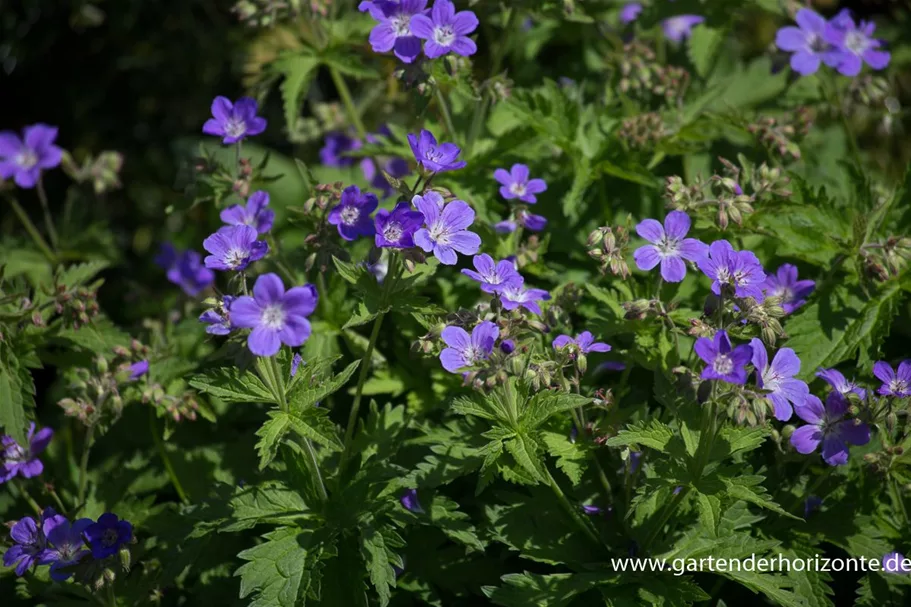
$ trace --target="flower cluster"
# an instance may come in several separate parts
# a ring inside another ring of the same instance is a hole
[[[468,36],[478,28],[478,19],[472,11],[456,11],[453,3],[449,0],[436,0],[431,10],[427,10],[427,0],[402,0],[397,2],[387,0],[361,1],[359,11],[368,12],[378,23],[369,34],[369,41],[375,53],[385,53],[391,51],[404,63],[411,63],[421,54],[423,41],[423,52],[430,59],[441,57],[451,52],[463,56],[470,56],[477,52],[477,45]]]
[[[385,161],[382,165],[382,170],[378,169],[379,159],[369,158],[361,158],[360,167],[366,181],[374,188],[380,191],[383,198],[389,197],[393,192],[393,188],[383,173],[394,179],[398,179],[408,176],[410,171],[405,159],[394,157]],[[345,167],[353,165],[356,159],[346,154],[360,149],[364,145],[361,140],[341,132],[334,132],[327,134],[324,144],[319,153],[320,161],[324,166],[333,167]],[[367,134],[366,139],[367,143],[377,143],[380,137],[391,137],[391,132],[383,125],[376,134]]]

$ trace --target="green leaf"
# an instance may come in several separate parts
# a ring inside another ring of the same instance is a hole
[[[562,201],[563,213],[572,221],[576,221],[580,217],[583,198],[587,189],[594,181],[596,177],[596,173],[589,158],[582,157],[576,160],[574,167],[574,175],[572,184],[570,188],[564,196]]]
[[[59,268],[55,278],[55,284],[64,286],[69,289],[83,285],[90,281],[102,271],[110,265],[107,261],[99,260],[95,260],[84,263],[72,265],[64,269]]]
[[[255,446],[260,458],[259,469],[263,470],[274,460],[281,442],[288,430],[290,425],[290,420],[287,414],[279,411],[274,411],[269,413],[270,418],[257,430],[256,434],[260,439]]]
[[[303,438],[309,439],[323,446],[335,451],[339,451],[343,448],[335,425],[328,417],[329,413],[326,409],[313,407],[302,411],[295,411],[285,414],[275,411],[269,414],[286,415],[289,421],[288,429],[293,431]]]
[[[720,478],[726,488],[726,493],[729,497],[742,500],[769,510],[781,515],[795,520],[802,521],[800,517],[795,516],[786,511],[773,501],[768,493],[761,483],[765,478],[758,475],[742,475],[732,478]]]
[[[385,528],[381,530],[369,526],[361,530],[361,555],[366,563],[370,580],[379,595],[379,602],[382,607],[388,605],[391,595],[391,589],[396,586],[396,578],[393,564],[401,568],[404,564],[394,549],[405,545],[403,539],[391,528]]]
[[[31,409],[35,408],[34,395],[34,384],[28,369],[22,367],[8,346],[0,343],[0,427],[20,445],[28,445],[27,435],[28,423],[26,408]]]
[[[545,390],[537,393],[529,400],[521,410],[520,417],[520,425],[528,431],[535,429],[546,421],[552,416],[559,413],[583,407],[591,402],[591,398],[575,394]]]
[[[319,59],[308,52],[303,52],[299,54],[282,56],[271,66],[285,77],[280,87],[282,98],[287,131],[294,131],[301,113],[302,101],[309,88],[310,83],[316,73],[316,69],[319,65]]]
[[[702,525],[711,537],[717,536],[717,529],[721,516],[721,499],[714,495],[705,495],[698,491],[696,496],[699,519]]]
[[[458,510],[458,503],[440,494],[434,496],[428,513],[432,524],[438,528],[448,537],[454,541],[468,547],[469,551],[478,551],[483,552],[485,546],[470,518],[467,514]]]
[[[256,525],[268,523],[286,525],[291,523],[297,518],[305,517],[310,514],[306,504],[297,492],[278,482],[268,482],[260,486],[241,488],[228,502],[232,512],[229,524],[221,528],[220,531],[231,532],[252,528]]]
[[[614,447],[637,445],[647,447],[666,453],[669,445],[674,438],[674,433],[668,425],[656,420],[635,422],[619,432],[617,436],[608,439],[606,445]]]
[[[192,378],[189,382],[191,386],[203,392],[214,396],[227,403],[239,402],[254,403],[276,403],[273,395],[257,376],[249,372],[245,372],[233,367],[226,367],[207,371]]]
[[[724,39],[724,32],[703,25],[692,30],[689,40],[688,49],[688,53],[690,60],[695,68],[697,74],[701,77],[706,77],[710,72],[721,45]]]
[[[329,396],[342,388],[349,380],[360,364],[359,360],[351,363],[341,372],[330,379],[320,380],[315,387],[310,387],[309,383],[299,382],[289,396],[289,406],[292,413],[301,412],[323,401]]]
[[[611,580],[600,574],[586,573],[566,573],[543,575],[526,572],[519,574],[509,574],[502,576],[503,586],[482,586],[483,593],[495,604],[507,607],[566,607],[579,595],[600,585],[610,584]]]
[[[588,458],[589,452],[584,441],[572,442],[565,433],[545,431],[540,434],[549,454],[555,457],[557,461],[557,466],[569,478],[573,485],[579,484],[588,465]]]
[[[537,442],[529,436],[525,434],[518,434],[517,436],[504,442],[505,448],[513,457],[518,465],[533,479],[538,482],[542,483],[546,482],[544,474],[541,472],[544,466],[540,453],[540,448]]]

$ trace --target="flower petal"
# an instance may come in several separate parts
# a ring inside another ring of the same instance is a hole
[[[820,443],[823,439],[823,433],[819,426],[808,424],[796,429],[791,436],[790,442],[797,452],[805,455],[812,453],[818,449]]]
[[[665,237],[664,227],[657,221],[653,219],[645,219],[636,226],[636,231],[639,236],[654,244],[661,242]]]
[[[250,334],[248,338],[248,348],[254,355],[268,357],[274,356],[279,351],[281,343],[279,336],[279,331],[262,326],[256,326]]]
[[[273,304],[281,302],[285,291],[283,283],[279,276],[274,273],[267,273],[258,277],[253,289],[253,295],[256,302],[262,306]]]

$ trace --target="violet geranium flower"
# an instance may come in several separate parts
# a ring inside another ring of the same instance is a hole
[[[610,352],[611,346],[602,342],[595,342],[592,333],[588,331],[584,331],[575,338],[565,334],[562,334],[553,340],[552,345],[553,349],[560,350],[569,346],[576,349],[582,354],[587,354],[591,352]]]
[[[634,258],[639,269],[648,271],[660,264],[661,277],[668,282],[681,282],[686,274],[686,266],[683,260],[698,262],[709,247],[695,238],[685,238],[691,226],[689,215],[680,211],[670,211],[664,221],[664,226],[654,219],[645,219],[636,226],[637,235],[652,243],[637,249],[634,253]]]
[[[132,541],[133,531],[132,524],[125,520],[120,520],[114,513],[104,513],[93,523],[84,530],[84,534],[89,544],[93,557],[98,560],[106,558],[118,552],[121,546]]]
[[[57,127],[39,123],[26,127],[23,131],[21,140],[15,133],[8,131],[0,132],[0,179],[13,179],[17,186],[26,189],[34,188],[40,179],[41,171],[57,167],[62,161],[62,149],[54,144],[58,131]]]
[[[762,288],[766,280],[766,276],[758,259],[755,254],[749,251],[735,251],[727,240],[719,240],[712,243],[708,249],[708,253],[698,259],[697,265],[708,277],[713,279],[712,290],[716,295],[721,295],[724,285],[733,288],[735,296],[740,298],[751,297],[760,303],[764,298]]]
[[[493,228],[496,233],[503,234],[507,234],[515,232],[517,228],[517,222],[510,220],[504,220],[494,224]]]
[[[27,435],[28,447],[20,446],[12,436],[6,435],[0,437],[0,477],[0,483],[6,482],[18,475],[24,478],[30,478],[40,475],[43,471],[43,464],[38,457],[47,447],[54,434],[52,428],[46,427],[36,432],[36,425],[32,421]]]
[[[150,368],[150,364],[148,360],[142,360],[126,366],[129,372],[128,381],[134,381],[147,374]]]
[[[421,53],[421,41],[415,34],[412,21],[415,16],[419,15],[423,16],[426,12],[427,0],[401,0],[397,2],[385,0],[370,2],[361,2],[358,9],[362,12],[368,12],[378,23],[369,34],[369,41],[374,52],[381,53],[393,51],[396,56],[405,63],[410,63]]]
[[[696,15],[681,15],[665,19],[661,24],[665,37],[669,40],[678,44],[689,37],[694,26],[704,22],[706,18]]]
[[[892,368],[886,361],[879,361],[874,364],[873,371],[874,375],[883,382],[878,391],[880,395],[897,397],[902,398],[911,396],[911,360],[905,360],[898,365],[897,371]]]
[[[711,380],[719,380],[734,384],[745,384],[747,379],[746,365],[751,359],[753,353],[751,345],[741,345],[733,348],[726,331],[720,330],[715,333],[713,339],[702,337],[696,340],[694,347],[697,355],[707,364],[701,375],[702,379]]]
[[[301,346],[311,335],[311,327],[307,318],[316,308],[318,301],[318,293],[312,285],[290,288],[286,292],[282,281],[275,273],[267,273],[259,276],[253,288],[253,296],[240,296],[232,304],[230,310],[232,325],[239,328],[248,328],[252,330],[248,338],[248,346],[251,352],[257,356],[270,357],[275,355],[283,344],[293,347]]]
[[[230,307],[235,299],[235,296],[225,295],[217,309],[208,309],[199,317],[199,321],[208,325],[205,332],[212,335],[226,335],[230,333],[232,328],[230,320]]]
[[[798,271],[796,267],[790,264],[782,264],[775,274],[768,275],[764,287],[766,297],[781,297],[781,306],[788,315],[806,303],[806,299],[815,290],[815,282],[811,280],[798,280]]]
[[[842,373],[834,369],[826,369],[820,368],[815,375],[828,383],[838,394],[847,399],[849,393],[854,392],[862,401],[866,396],[866,390],[858,385],[853,381],[848,381]]]
[[[500,301],[504,309],[511,311],[521,307],[526,309],[535,314],[541,315],[542,311],[537,301],[550,300],[550,294],[545,290],[533,288],[527,289],[523,283],[506,285],[499,293],[500,297]]]
[[[162,243],[159,255],[155,259],[156,264],[166,270],[166,275],[169,282],[178,286],[190,297],[194,297],[213,283],[215,278],[214,272],[203,264],[202,256],[194,250],[178,251],[171,243]]]
[[[421,212],[413,210],[410,204],[406,202],[400,202],[391,212],[382,208],[377,212],[375,218],[375,243],[378,248],[410,248],[414,246],[414,235],[424,222],[424,217]]]
[[[523,209],[517,213],[517,218],[521,223],[524,228],[534,232],[538,232],[544,230],[546,227],[548,222],[546,218],[540,215],[530,213]]]
[[[811,75],[819,69],[821,62],[825,62],[828,66],[835,66],[841,59],[841,53],[835,49],[825,40],[824,35],[827,25],[826,20],[812,9],[802,9],[797,12],[795,19],[798,27],[786,26],[779,29],[776,35],[776,46],[781,50],[792,53],[790,60],[791,69],[804,76]]]
[[[269,232],[273,226],[275,215],[273,210],[266,208],[269,204],[269,194],[264,191],[256,191],[250,195],[246,205],[234,205],[221,211],[220,218],[223,222],[229,225],[246,225],[255,228],[260,235]]]
[[[44,520],[42,527],[48,546],[41,554],[42,563],[51,563],[50,576],[54,581],[61,582],[72,576],[72,572],[61,571],[62,569],[76,564],[90,553],[86,548],[82,535],[93,522],[90,518],[79,519],[72,523],[64,516],[56,514]]]
[[[504,168],[497,169],[494,173],[495,180],[501,184],[499,191],[502,197],[508,200],[517,199],[529,204],[535,204],[537,200],[535,194],[546,191],[547,187],[546,182],[541,179],[529,179],[529,167],[523,164],[514,164],[508,173]]]
[[[466,230],[474,222],[475,212],[468,204],[460,200],[453,200],[445,205],[441,194],[429,190],[424,196],[414,196],[412,202],[423,215],[426,227],[417,230],[414,235],[414,243],[426,252],[433,252],[434,256],[444,265],[455,265],[457,258],[456,252],[468,255],[476,254],[482,241],[476,233]]]
[[[637,19],[643,10],[643,6],[639,3],[634,2],[624,5],[621,9],[619,15],[619,20],[621,24],[627,25]]]
[[[752,349],[752,362],[756,370],[757,385],[761,388],[770,392],[766,395],[773,404],[775,418],[781,421],[788,421],[792,414],[792,406],[798,406],[803,404],[809,394],[809,389],[806,383],[793,377],[800,372],[801,362],[792,348],[782,348],[778,351],[770,365],[765,345],[760,339],[754,338],[749,342]]]
[[[360,148],[362,144],[360,140],[349,136],[341,132],[335,131],[326,134],[323,147],[319,151],[319,156],[321,164],[328,167],[340,168],[354,165],[355,158],[349,156],[345,156],[346,153]]]
[[[499,335],[499,329],[495,323],[489,321],[485,321],[474,327],[470,336],[463,328],[456,326],[447,326],[441,333],[442,340],[448,347],[441,352],[440,358],[443,368],[452,373],[457,373],[461,369],[472,366],[489,357],[493,351],[494,345]]]
[[[891,56],[888,51],[879,50],[883,43],[879,40],[872,37],[875,27],[875,23],[863,21],[855,23],[848,10],[844,9],[827,24],[824,33],[825,40],[841,51],[838,56],[836,68],[842,75],[853,77],[860,73],[864,62],[875,70],[882,70],[888,66]]]
[[[847,463],[849,451],[848,445],[864,445],[870,441],[870,431],[867,425],[845,417],[848,410],[848,401],[836,392],[832,392],[827,396],[825,407],[820,399],[810,394],[803,405],[795,407],[796,414],[807,423],[794,431],[790,439],[791,444],[800,453],[805,455],[815,452],[822,443],[822,456],[825,462],[831,466],[843,465]]]
[[[266,119],[257,116],[258,104],[253,98],[243,97],[232,103],[227,97],[218,96],[212,101],[211,112],[213,117],[207,120],[202,129],[205,134],[222,137],[225,144],[234,144],[250,136],[254,136],[263,132],[267,125]]]
[[[463,56],[470,56],[477,52],[476,43],[467,36],[475,31],[479,23],[476,15],[471,11],[461,11],[456,13],[454,5],[450,0],[436,0],[432,9],[430,18],[423,14],[418,14],[411,18],[411,30],[415,36],[425,40],[424,51],[429,58],[436,58],[451,52]]]
[[[420,514],[425,512],[418,499],[417,490],[412,488],[405,491],[405,492],[400,498],[400,502],[409,512]]]
[[[269,251],[268,243],[257,240],[258,234],[255,228],[245,225],[223,227],[203,241],[203,248],[211,254],[205,258],[204,263],[207,268],[226,271],[230,270],[239,271],[246,269],[249,264],[263,258]]]
[[[21,576],[32,567],[41,564],[41,557],[46,547],[46,539],[40,522],[31,517],[23,517],[14,524],[10,530],[10,536],[14,543],[3,555],[3,565],[7,567],[15,566],[15,572],[17,576]],[[56,513],[52,509],[47,509],[44,514],[51,516]]]
[[[430,131],[423,129],[419,135],[409,134],[407,137],[417,163],[429,172],[440,172],[460,169],[466,166],[466,162],[457,160],[461,149],[453,143],[446,143],[438,144],[436,139]]]
[[[882,558],[882,572],[893,574],[911,573],[911,559],[906,558],[902,553],[896,552],[892,552],[885,554]]]
[[[348,241],[352,241],[361,236],[371,236],[375,234],[374,221],[371,215],[378,205],[378,198],[371,192],[362,192],[358,186],[353,185],[346,188],[341,195],[340,203],[331,210],[328,216],[328,221],[331,225],[335,225],[341,237]]]
[[[497,293],[507,286],[512,285],[522,285],[523,279],[520,274],[516,271],[515,266],[511,261],[503,260],[495,263],[492,257],[486,254],[474,255],[472,260],[475,270],[463,269],[461,273],[482,284],[479,286],[484,293]]]

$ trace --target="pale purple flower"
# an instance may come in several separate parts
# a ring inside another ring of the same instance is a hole
[[[472,366],[489,357],[493,351],[494,345],[499,335],[499,329],[495,323],[488,321],[483,321],[474,328],[470,336],[465,330],[457,326],[447,326],[441,333],[442,340],[448,347],[441,352],[440,358],[443,368],[452,373],[457,373],[461,369]]]
[[[530,213],[523,209],[517,213],[517,218],[521,223],[524,228],[534,232],[538,232],[544,230],[547,225],[547,219],[540,215]]]
[[[361,192],[359,186],[353,185],[346,188],[341,194],[340,203],[331,210],[328,216],[328,221],[331,225],[335,225],[341,237],[348,241],[352,241],[361,236],[371,236],[375,234],[374,220],[371,215],[378,205],[378,200],[375,194],[368,192]]]
[[[230,333],[233,328],[230,321],[230,307],[235,299],[235,296],[225,295],[217,309],[211,309],[207,310],[199,317],[199,321],[208,325],[206,328],[206,333],[214,335],[226,335]]]
[[[205,266],[211,269],[227,271],[227,270],[242,271],[251,263],[263,258],[269,251],[268,243],[257,240],[258,234],[255,228],[245,225],[240,226],[226,226],[221,228],[215,233],[206,238],[203,242],[203,248],[211,254],[205,258]]]
[[[532,205],[537,202],[536,194],[546,191],[547,187],[546,182],[541,179],[529,179],[529,167],[523,164],[514,164],[508,173],[504,168],[496,169],[494,176],[495,180],[501,184],[499,191],[502,197],[508,200],[517,199]]]
[[[77,564],[83,558],[90,554],[85,545],[83,534],[89,526],[93,524],[92,519],[86,518],[79,519],[72,523],[64,516],[56,514],[44,520],[42,527],[48,546],[41,554],[42,563],[51,563],[50,576],[53,581],[62,582],[72,576],[72,572],[61,571],[63,568]]]
[[[372,17],[379,22],[373,29],[369,36],[369,41],[374,52],[381,53],[393,51],[396,57],[406,63],[410,63],[421,53],[421,41],[415,35],[412,23],[413,18],[417,15],[425,15],[427,0],[402,0],[398,1],[378,0],[373,2],[361,2],[358,9],[362,12],[368,11]]]
[[[824,37],[827,42],[842,51],[835,67],[843,75],[853,77],[860,73],[864,62],[875,70],[886,69],[892,57],[888,51],[879,50],[883,42],[872,37],[875,30],[875,23],[864,21],[855,23],[848,10],[844,9],[827,24],[824,33]]]
[[[39,123],[24,128],[21,139],[11,131],[0,132],[0,179],[6,180],[12,178],[19,187],[26,189],[34,188],[41,177],[41,171],[57,167],[62,161],[62,149],[54,144],[58,131],[57,127]]]
[[[830,66],[836,65],[841,59],[842,54],[837,49],[833,49],[824,37],[827,24],[826,20],[812,9],[802,9],[797,12],[795,19],[798,27],[790,26],[783,27],[776,33],[776,46],[783,51],[791,52],[790,65],[795,72],[805,76],[815,73],[823,62]]]
[[[444,265],[454,265],[457,261],[457,252],[466,255],[476,254],[482,241],[477,234],[466,229],[474,222],[475,211],[465,201],[455,200],[446,204],[439,193],[430,190],[423,196],[415,195],[411,202],[423,214],[426,227],[418,229],[414,235],[414,243],[426,252],[433,252],[434,256]]]
[[[381,195],[384,199],[392,194],[394,190],[382,173],[376,170],[376,166],[373,160],[369,158],[364,158],[361,162],[361,168],[365,179],[369,182],[371,186],[381,191]],[[395,157],[390,159],[384,164],[384,171],[394,178],[400,179],[410,174],[410,170],[407,163],[404,159]]]
[[[795,407],[795,412],[800,418],[808,423],[795,430],[790,439],[791,444],[800,454],[809,454],[815,452],[822,443],[822,456],[825,462],[832,466],[845,465],[848,459],[848,444],[863,445],[870,441],[870,428],[857,420],[845,419],[848,408],[848,401],[836,392],[830,392],[824,408],[822,401],[812,394],[807,397],[803,405]]]
[[[639,269],[648,271],[660,264],[660,272],[663,279],[668,282],[681,282],[687,273],[684,260],[696,262],[707,252],[708,246],[696,239],[686,237],[691,225],[689,215],[680,211],[670,211],[664,221],[664,225],[653,219],[645,219],[636,226],[637,234],[651,243],[637,249],[634,253],[634,258]]]
[[[911,360],[904,360],[898,366],[897,371],[884,361],[879,361],[874,364],[873,371],[874,375],[883,382],[878,391],[879,395],[889,396],[893,396],[901,398],[911,396]]]
[[[436,139],[430,131],[423,129],[419,135],[411,134],[407,136],[411,149],[418,164],[428,171],[435,172],[440,172],[460,169],[466,166],[466,162],[457,160],[461,149],[453,143],[446,143],[438,144]]]
[[[550,299],[550,294],[545,290],[533,288],[527,289],[522,283],[506,285],[500,292],[500,300],[503,308],[510,311],[521,307],[526,309],[533,313],[540,315],[543,312],[537,302]]]
[[[602,342],[595,342],[592,333],[588,331],[584,331],[575,338],[565,334],[562,334],[553,340],[552,345],[554,349],[559,350],[571,346],[582,354],[587,354],[591,352],[610,352],[611,346]]]
[[[523,279],[520,274],[516,271],[514,263],[508,260],[502,260],[495,263],[492,257],[486,254],[474,255],[472,260],[475,270],[463,269],[462,273],[481,284],[481,291],[488,293],[498,293],[505,287],[509,285],[522,285]]]
[[[375,215],[375,243],[378,248],[410,248],[414,246],[414,235],[421,227],[424,222],[424,217],[421,212],[413,210],[408,202],[399,202],[392,212],[381,208]]]
[[[300,353],[295,353],[291,361],[290,374],[292,378],[296,376],[300,366],[303,362],[303,359]]]
[[[449,0],[435,0],[430,17],[423,14],[414,15],[411,20],[411,31],[417,37],[425,40],[424,51],[429,58],[436,58],[451,52],[463,56],[469,56],[477,53],[477,47],[474,41],[468,37],[477,27],[479,22],[475,14],[471,11],[461,11],[456,13],[454,4]]]
[[[885,554],[882,558],[882,568],[883,572],[891,574],[903,574],[911,573],[911,559],[906,558],[903,554],[896,551]]]
[[[23,517],[10,528],[10,536],[14,543],[5,553],[3,557],[3,564],[7,567],[15,566],[15,572],[17,576],[23,576],[27,570],[41,563],[41,556],[46,546],[46,539],[39,522],[31,517]]]
[[[44,451],[53,437],[53,430],[47,426],[36,432],[36,425],[32,421],[27,435],[28,447],[20,446],[11,436],[7,435],[0,437],[0,473],[0,483],[6,482],[18,475],[24,478],[30,478],[40,475],[43,471],[43,463],[38,459],[38,455]],[[9,406],[5,404],[1,406]]]
[[[854,392],[862,401],[866,396],[866,390],[858,385],[853,381],[848,381],[842,373],[834,369],[827,369],[819,368],[815,376],[822,378],[838,393],[846,399],[849,393]]]
[[[723,286],[727,286],[733,288],[735,296],[740,298],[751,297],[760,303],[764,298],[762,288],[766,280],[766,276],[758,259],[755,254],[749,251],[735,251],[727,240],[719,240],[712,243],[708,249],[708,253],[697,260],[697,265],[708,277],[713,279],[712,290],[716,295],[721,295]]]
[[[339,168],[350,166],[354,164],[355,158],[346,155],[347,153],[358,149],[362,147],[362,143],[359,139],[351,137],[342,132],[334,131],[326,134],[323,147],[319,151],[320,162],[325,166]]]
[[[224,96],[217,96],[213,101],[211,107],[212,118],[206,121],[202,130],[206,134],[222,137],[225,144],[234,144],[249,136],[254,136],[263,132],[267,126],[267,122],[264,118],[257,116],[258,104],[252,97],[242,97],[234,103]]]
[[[811,280],[798,280],[798,271],[796,267],[790,264],[784,264],[778,268],[777,273],[768,275],[764,287],[766,296],[782,298],[781,306],[786,313],[790,314],[806,303],[806,299],[815,290],[815,282]]]
[[[591,516],[596,516],[601,514],[605,511],[600,507],[594,505],[584,504],[580,506],[584,514]]]
[[[419,501],[416,489],[408,489],[400,498],[400,503],[408,510],[413,513],[421,514],[425,512]]]
[[[806,383],[794,378],[800,372],[801,362],[792,348],[783,348],[778,351],[770,365],[766,348],[761,339],[754,338],[749,342],[752,349],[752,362],[756,370],[757,385],[770,393],[766,395],[774,405],[774,417],[781,421],[788,421],[792,414],[792,406],[802,405],[809,394],[809,389]]]
[[[267,208],[270,200],[267,191],[256,191],[250,195],[246,205],[234,205],[221,211],[220,218],[226,224],[235,226],[246,225],[255,228],[260,235],[269,232],[273,226],[275,215],[274,211]]]
[[[104,513],[93,523],[86,528],[84,534],[89,544],[93,558],[100,560],[113,555],[118,552],[121,546],[131,541],[133,536],[133,529],[132,524],[125,520],[120,520],[114,513]]]
[[[150,368],[150,364],[148,360],[143,360],[133,363],[128,366],[129,376],[129,381],[134,381],[147,374]]]
[[[675,43],[680,43],[691,35],[691,31],[694,26],[705,21],[704,17],[696,15],[679,15],[664,20],[661,25],[666,38]]]
[[[634,2],[625,5],[621,8],[619,16],[620,23],[626,25],[636,20],[643,10],[643,6],[640,3]]]
[[[696,340],[694,347],[697,355],[707,364],[701,375],[702,379],[711,380],[720,380],[734,384],[745,384],[747,379],[746,364],[750,362],[753,353],[751,345],[741,345],[733,348],[727,333],[720,329],[715,334],[713,339],[702,337]]]
[[[163,243],[155,260],[156,264],[165,269],[167,278],[171,283],[179,286],[189,296],[194,297],[213,283],[215,278],[214,272],[203,265],[202,256],[194,250],[178,251],[171,243]]]
[[[258,356],[271,357],[278,352],[282,343],[294,348],[301,345],[310,337],[311,327],[307,318],[316,308],[318,301],[317,291],[313,285],[291,288],[286,291],[280,278],[275,273],[268,273],[258,277],[253,289],[253,296],[242,296],[237,298],[230,307],[231,321],[235,327],[253,329],[248,338],[248,346],[251,352]]]
[[[494,224],[493,228],[496,233],[502,234],[506,234],[515,232],[517,228],[517,222],[510,220],[504,220]]]

